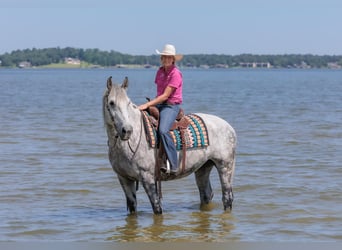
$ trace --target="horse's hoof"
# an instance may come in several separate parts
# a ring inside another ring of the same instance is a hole
[[[159,215],[163,214],[162,213],[162,209],[160,207],[159,209],[155,209],[154,212],[154,214]]]
[[[224,210],[228,210],[226,209],[229,208],[231,212],[232,208],[232,206],[234,198],[234,197],[233,193],[232,188],[229,193],[229,196],[227,200],[225,201],[224,202]]]
[[[229,201],[225,204],[224,205],[224,210],[226,211],[228,208],[230,212],[232,209],[232,205],[233,201]]]
[[[229,211],[232,211],[232,205],[228,205]],[[227,211],[227,206],[224,206],[224,211]]]

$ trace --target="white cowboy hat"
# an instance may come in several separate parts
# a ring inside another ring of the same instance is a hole
[[[167,43],[164,47],[162,52],[160,52],[160,51],[156,49],[156,53],[160,55],[173,56],[174,56],[175,60],[178,61],[182,59],[183,57],[184,56],[180,54],[176,54],[176,50],[174,46],[175,45],[168,44]]]

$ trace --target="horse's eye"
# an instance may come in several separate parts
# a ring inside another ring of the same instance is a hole
[[[109,104],[111,107],[114,107],[114,102],[112,101],[110,101]]]

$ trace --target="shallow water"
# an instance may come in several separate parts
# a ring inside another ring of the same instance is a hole
[[[199,196],[193,175],[181,180],[162,183],[164,215],[155,217],[142,186],[138,192],[138,214],[133,216],[127,215],[125,198],[117,179],[110,166],[107,155],[107,141],[101,114],[101,100],[107,77],[112,74],[114,80],[120,82],[128,75],[130,81],[129,95],[136,104],[144,102],[145,96],[154,97],[154,70],[101,69],[87,70],[18,70],[0,69],[0,241],[113,241],[118,242],[145,241],[194,241],[221,242],[233,240],[240,241],[342,241],[342,170],[341,166],[342,126],[342,71],[318,70],[183,70],[185,86],[185,111],[211,113],[226,119],[236,130],[238,137],[237,161],[234,182],[234,202],[232,212],[223,212],[220,187],[215,169],[211,176],[215,194],[213,203],[203,209],[199,209]]]

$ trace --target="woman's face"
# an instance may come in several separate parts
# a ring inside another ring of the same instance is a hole
[[[162,55],[161,58],[162,66],[164,66],[166,68],[171,67],[173,65],[174,61],[174,56],[170,56]]]

